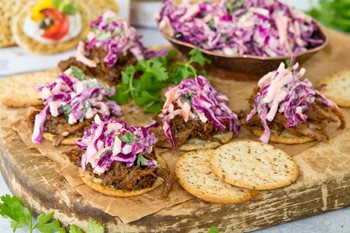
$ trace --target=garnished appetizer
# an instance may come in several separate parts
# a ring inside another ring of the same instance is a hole
[[[81,3],[74,3],[70,0],[66,0],[62,1],[58,0],[43,0],[35,2],[30,2],[28,6],[25,6],[15,19],[13,25],[14,37],[17,43],[30,51],[37,53],[48,54],[56,53],[68,50],[72,48],[77,44],[81,37],[86,35],[87,31],[87,26],[88,19],[86,15],[88,15],[88,11],[85,5]]]
[[[96,115],[91,127],[86,130],[82,138],[76,141],[78,148],[65,153],[73,163],[80,167],[80,174],[85,184],[94,189],[107,195],[121,197],[126,197],[140,195],[156,188],[168,179],[169,173],[166,167],[165,161],[155,155],[153,147],[157,140],[156,136],[148,130],[152,125],[144,127],[137,127],[129,126],[123,121],[118,121],[114,118],[101,117]]]
[[[168,90],[165,94],[166,100],[161,113],[156,117],[156,121],[162,126],[157,128],[156,133],[159,140],[157,145],[163,147],[177,147],[183,150],[193,150],[203,148],[214,148],[226,143],[233,137],[233,132],[238,136],[240,128],[236,113],[235,115],[228,106],[229,99],[226,96],[217,92],[211,85],[207,79],[202,76],[198,76],[193,79],[183,79],[180,84]]]
[[[127,64],[136,64],[137,60],[141,60],[147,58],[147,54],[146,49],[140,41],[141,36],[137,34],[135,28],[131,27],[128,21],[118,19],[116,14],[110,11],[107,11],[90,24],[91,30],[88,34],[86,39],[79,42],[74,57],[71,57],[67,60],[61,61],[59,64],[60,69],[64,70],[73,65],[78,67],[83,70],[86,74],[100,79],[109,84],[113,84],[114,85],[121,82],[121,73]]]
[[[318,46],[325,42],[321,35],[320,30],[316,23],[311,18],[302,12],[287,5],[277,0],[216,0],[194,1],[182,1],[166,0],[157,18],[160,30],[168,36],[176,40],[191,44],[199,48],[227,56],[252,55],[262,57],[271,57],[288,56],[301,53]]]
[[[304,143],[316,140],[325,142],[329,139],[328,130],[330,123],[340,122],[339,129],[345,129],[345,120],[342,113],[336,104],[328,99],[313,87],[312,83],[306,78],[304,78],[305,70],[304,68],[299,69],[299,64],[297,63],[290,67],[286,67],[284,63],[281,63],[278,69],[267,74],[261,78],[250,100],[250,104],[252,108],[251,112],[247,115],[245,124],[255,135],[259,135],[262,142],[267,143],[270,141],[279,143],[292,144]]]
[[[75,145],[75,139],[83,136],[83,132],[89,125],[96,114],[104,116],[109,116],[111,115],[118,116],[122,115],[120,106],[115,102],[107,99],[108,96],[112,96],[116,93],[114,88],[110,88],[99,82],[95,79],[87,79],[84,73],[76,67],[71,68],[60,74],[56,80],[51,83],[35,88],[40,93],[43,105],[40,109],[33,111],[29,117],[29,123],[33,130],[32,141],[35,143],[41,143],[43,137],[52,142],[55,147],[61,144]]]

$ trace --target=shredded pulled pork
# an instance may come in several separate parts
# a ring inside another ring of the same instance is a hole
[[[136,64],[137,60],[130,52],[119,56],[118,61],[113,67],[108,67],[106,63],[103,60],[108,53],[101,48],[94,48],[86,51],[86,57],[92,60],[96,61],[96,67],[90,67],[78,61],[75,57],[71,57],[65,60],[60,61],[58,65],[61,71],[65,71],[72,66],[75,66],[79,68],[88,76],[96,78],[101,81],[106,83],[109,85],[113,86],[121,82],[121,74],[126,65],[132,65]]]
[[[286,119],[282,113],[277,113],[273,121],[267,122],[268,126],[274,134],[281,134],[285,130],[289,133],[300,136],[306,136],[315,139],[315,140],[324,142],[329,140],[328,132],[329,124],[334,123],[340,122],[339,129],[345,129],[345,119],[342,113],[339,108],[331,106],[325,106],[320,98],[316,98],[315,101],[311,104],[311,108],[305,113],[308,117],[306,122],[301,123],[293,127],[288,127],[288,123]],[[263,129],[260,119],[258,115],[254,115],[249,121],[244,123],[245,126],[249,128],[259,128]],[[254,107],[255,99],[256,95],[259,91],[258,86],[254,91],[249,101],[251,106]]]
[[[64,138],[68,137],[79,138],[83,136],[85,130],[89,127],[92,120],[93,119],[87,119],[82,122],[72,125],[69,124],[67,118],[62,115],[61,115],[57,117],[53,117],[52,115],[48,115],[47,121],[45,123],[44,128],[44,132],[54,135],[54,137],[52,143],[55,146],[59,146],[64,139]],[[30,128],[32,129],[34,128],[35,116],[40,113],[42,109],[38,109],[31,112],[28,118],[27,122]]]
[[[128,168],[125,163],[113,162],[110,170],[106,171],[100,175],[93,173],[93,169],[90,164],[86,167],[87,171],[91,173],[95,177],[101,180],[101,184],[105,186],[111,186],[117,189],[121,190],[130,191],[143,189],[152,187],[158,176],[165,180],[165,184],[163,187],[162,197],[166,197],[171,189],[173,181],[171,178],[169,170],[165,168],[149,167],[141,167],[134,165]],[[78,166],[81,166],[81,157],[84,151],[78,148],[76,148],[71,150],[64,153],[69,159],[72,163]],[[153,153],[144,156],[147,159],[156,159],[156,155]]]
[[[176,147],[178,147],[186,143],[187,140],[191,138],[197,138],[205,140],[211,140],[213,141],[218,140],[213,137],[214,132],[215,133],[219,131],[217,129],[210,120],[204,123],[199,120],[201,119],[190,119],[186,122],[181,116],[177,116],[170,121],[171,134],[172,133]],[[152,129],[156,135],[158,139],[157,145],[163,147],[172,147],[167,137],[164,133],[163,129],[162,130],[160,127]],[[162,119],[158,116],[154,119],[160,124],[162,123]]]

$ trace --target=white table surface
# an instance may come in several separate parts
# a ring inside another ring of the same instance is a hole
[[[296,221],[280,225],[257,231],[259,233],[350,233],[350,211],[349,207],[344,209],[338,210]],[[52,56],[39,56],[30,54],[17,47],[0,49],[0,78],[11,74],[45,69],[51,67],[55,67],[59,60],[72,54],[72,51]],[[143,41],[148,46],[163,44],[167,43],[156,30],[148,29],[140,29],[139,32],[144,35]],[[9,220],[0,217],[0,233],[8,233],[12,232]],[[9,194],[11,193],[1,174],[0,175],[0,195]],[[284,0],[300,8],[305,9],[308,7],[308,1]],[[26,233],[28,230],[18,230],[19,233]]]

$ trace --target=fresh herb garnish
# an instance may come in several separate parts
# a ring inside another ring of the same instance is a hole
[[[53,3],[54,8],[61,12],[65,13],[67,15],[73,15],[77,12],[77,8],[76,4],[73,3],[72,0],[52,0],[52,5]]]
[[[146,166],[148,165],[148,161],[142,154],[138,154],[137,157],[136,165],[140,167],[142,166]]]
[[[212,226],[208,231],[208,233],[219,233],[219,231],[217,227],[216,226]]]
[[[32,214],[30,210],[24,206],[23,202],[16,196],[5,195],[1,196],[0,211],[0,215],[5,218],[9,218],[11,221],[11,226],[14,232],[20,228],[27,227],[31,233],[36,229],[43,233],[52,232],[65,232],[64,228],[60,227],[60,223],[56,220],[53,220],[53,213],[43,214],[39,215],[37,219],[37,223],[33,226],[32,222],[33,220]]]
[[[286,59],[285,63],[287,67],[291,67],[291,59]]]
[[[135,134],[129,132],[125,132],[125,133],[120,139],[122,142],[127,143],[132,143],[136,141],[136,137]]]
[[[215,29],[215,23],[214,19],[210,19],[208,22],[208,24],[211,29]]]
[[[350,0],[319,0],[317,5],[314,4],[311,10],[307,11],[308,14],[325,25],[332,28],[346,32],[350,32]]]
[[[90,220],[88,223],[87,233],[102,233],[106,232],[104,230],[104,226],[100,223],[95,220]]]
[[[73,76],[81,81],[85,79],[85,75],[83,71],[77,67],[76,66],[72,66],[70,67],[72,72]]]
[[[111,98],[121,104],[127,104],[130,100],[134,100],[137,105],[143,108],[146,113],[151,113],[158,114],[164,102],[161,99],[161,90],[169,84],[178,84],[183,78],[193,78],[200,74],[205,74],[205,71],[198,71],[194,66],[203,66],[210,63],[210,60],[204,57],[202,53],[198,50],[193,50],[189,53],[191,58],[186,62],[171,62],[176,55],[175,50],[170,50],[163,58],[155,57],[148,60],[139,60],[136,65],[128,65],[122,73],[122,83],[116,87],[116,95]]]
[[[73,224],[74,225],[71,225],[69,229],[69,233],[83,233],[83,230],[77,226]]]
[[[70,105],[62,105],[62,107],[61,107],[64,114],[68,116],[72,110],[72,106]]]

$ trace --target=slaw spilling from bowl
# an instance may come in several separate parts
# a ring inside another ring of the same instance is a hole
[[[62,73],[51,83],[35,88],[40,94],[43,102],[43,107],[40,111],[36,111],[31,115],[34,119],[32,141],[39,144],[42,140],[44,132],[54,135],[54,144],[57,145],[68,136],[79,136],[87,126],[89,121],[97,114],[109,116],[111,115],[118,116],[122,115],[120,106],[115,102],[107,99],[107,96],[112,96],[116,93],[114,88],[110,88],[99,82],[95,79],[87,79],[84,73],[76,67],[72,67]]]
[[[163,106],[162,111],[156,119],[158,123],[162,126],[162,130],[157,135],[161,143],[169,143],[173,148],[181,145],[191,138],[198,138],[206,140],[215,140],[214,135],[219,132],[233,132],[238,136],[240,128],[237,117],[228,106],[229,99],[224,95],[216,91],[206,78],[202,76],[198,76],[193,79],[183,79],[180,84],[168,90],[165,94],[166,100]]]
[[[281,63],[277,70],[271,72],[262,77],[258,82],[258,86],[252,96],[250,102],[252,109],[246,118],[246,125],[252,129],[257,128],[264,130],[259,140],[265,143],[269,142],[271,134],[275,136],[281,135],[282,131],[286,131],[291,135],[302,136],[310,138],[313,140],[326,141],[329,139],[327,132],[329,122],[341,121],[340,129],[345,128],[345,120],[338,106],[327,98],[312,86],[312,83],[306,78],[304,78],[305,70],[304,68],[299,69],[298,62],[291,67],[286,67],[284,63]]]
[[[293,54],[297,55],[310,49],[321,45],[326,42],[321,36],[317,25],[311,18],[300,11],[280,2],[279,0],[218,0],[220,1],[208,0],[197,3],[190,3],[190,1],[183,1],[180,5],[171,0],[166,0],[157,18],[159,27],[162,32],[179,41],[188,43],[205,50],[210,51],[230,57],[244,55],[252,55],[262,57],[272,57],[289,56]]]
[[[76,143],[79,148],[66,153],[72,162],[81,167],[83,180],[89,186],[96,189],[96,187],[107,187],[110,191],[107,195],[114,195],[118,196],[118,192],[122,191],[121,195],[132,195],[132,192],[138,191],[142,192],[154,188],[168,177],[168,171],[165,164],[162,164],[152,149],[157,141],[157,139],[153,133],[149,131],[149,128],[154,126],[153,124],[142,127],[136,127],[127,125],[124,121],[117,121],[114,117],[110,118],[106,116],[101,117],[97,115],[89,128],[85,132],[82,138],[77,140]],[[160,177],[164,178],[160,183]],[[90,181],[95,184],[91,185]]]

